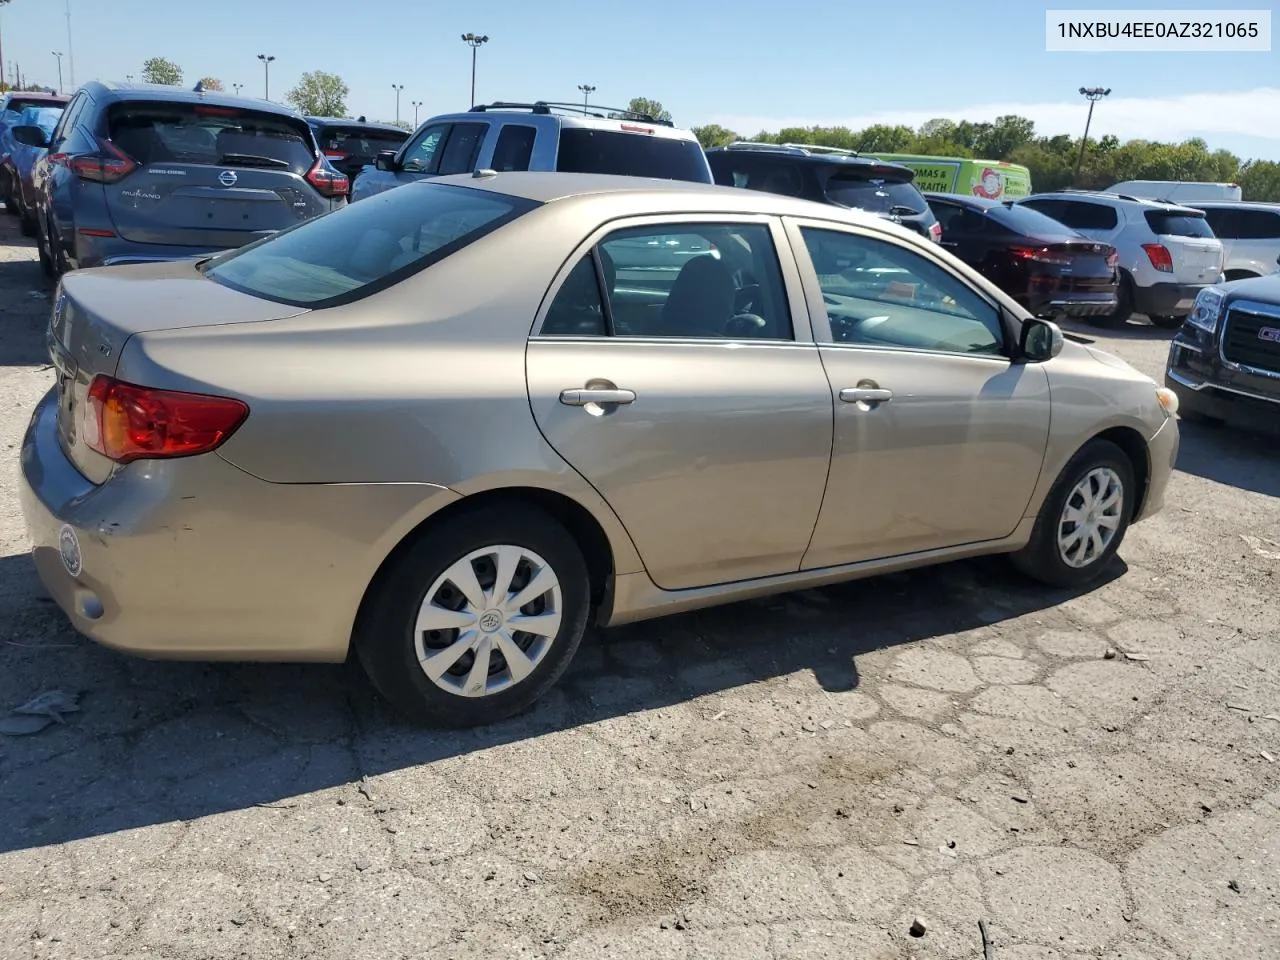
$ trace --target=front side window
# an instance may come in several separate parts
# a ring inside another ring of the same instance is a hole
[[[663,227],[626,228],[611,233],[574,267],[550,306],[541,332],[545,335],[603,335],[611,329],[613,336],[730,339],[793,339],[793,330],[783,279],[770,229],[762,224],[673,224]]]
[[[834,341],[838,343],[968,354],[999,355],[1004,351],[1004,332],[998,309],[948,270],[915,252],[873,237],[805,226],[801,233],[818,277]]]
[[[425,128],[413,141],[405,152],[402,167],[405,172],[420,173],[434,173],[438,165],[443,140],[449,129],[448,125],[443,124]]]
[[[439,261],[538,206],[536,202],[475,189],[420,182],[399,190],[387,191],[233,251],[215,256],[203,267],[206,277],[246,293],[295,306],[322,307],[351,301],[391,285]]]

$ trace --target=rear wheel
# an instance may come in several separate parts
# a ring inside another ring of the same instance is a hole
[[[1028,544],[1010,558],[1028,576],[1050,585],[1067,588],[1083,586],[1097,579],[1109,564],[1122,542],[1133,514],[1136,493],[1133,467],[1123,450],[1110,441],[1099,439],[1090,442],[1077,452],[1061,473],[1043,504]]]
[[[1168,330],[1175,330],[1180,328],[1183,323],[1183,317],[1177,316],[1161,316],[1151,315],[1149,318],[1152,324],[1158,328]]]
[[[1128,320],[1134,311],[1134,297],[1132,280],[1129,275],[1122,273],[1117,290],[1117,306],[1110,314],[1097,315],[1089,319],[1092,325],[1103,328],[1117,328],[1123,326]]]
[[[50,252],[51,243],[48,234],[49,228],[46,220],[37,221],[37,242],[38,254],[41,267],[46,276],[51,279],[56,279],[54,260]]]
[[[367,597],[355,637],[357,655],[377,690],[413,720],[438,726],[469,727],[497,722],[525,710],[551,688],[569,665],[585,633],[590,604],[587,567],[573,537],[552,518],[533,508],[509,506],[459,514],[420,536],[380,576]]]

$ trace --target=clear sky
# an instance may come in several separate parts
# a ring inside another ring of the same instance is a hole
[[[1092,133],[1168,140],[1197,136],[1244,156],[1280,160],[1280,53],[1046,53],[1045,4],[1006,0],[836,3],[832,0],[648,0],[644,3],[492,0],[467,13],[458,5],[324,0],[70,0],[72,33],[68,40],[65,0],[16,0],[0,9],[5,69],[18,62],[27,81],[57,85],[55,50],[63,52],[64,83],[84,80],[139,75],[144,58],[158,54],[180,63],[188,83],[208,74],[260,97],[264,74],[257,53],[272,54],[271,97],[279,100],[304,70],[337,72],[350,86],[350,112],[388,120],[395,116],[394,84],[403,84],[401,118],[413,120],[415,100],[423,102],[419,118],[468,106],[471,54],[459,35],[480,32],[492,38],[479,52],[477,100],[578,100],[580,83],[596,85],[593,102],[615,107],[638,95],[660,100],[683,127],[717,121],[745,135],[790,124],[920,123],[933,116],[982,120],[1011,111],[1033,118],[1040,133],[1080,133],[1086,111],[1078,86],[1110,86],[1114,93],[1096,109]],[[1268,8],[1271,1],[1200,2],[1180,6],[1204,9]],[[1107,4],[1054,2],[1051,7],[1101,8]],[[1126,9],[1176,7],[1131,0]]]

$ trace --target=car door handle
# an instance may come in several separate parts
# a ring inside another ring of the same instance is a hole
[[[892,399],[893,395],[891,390],[880,388],[863,388],[845,388],[840,391],[839,396],[841,401],[851,403],[864,402],[871,403],[886,402]]]
[[[560,392],[560,403],[571,406],[585,406],[592,403],[599,404],[629,404],[635,401],[636,395],[634,391],[627,389],[584,388],[580,389],[567,389]]]

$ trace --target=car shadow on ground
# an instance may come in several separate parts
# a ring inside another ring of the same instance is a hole
[[[49,357],[44,337],[51,300],[51,285],[36,260],[0,260],[0,299],[8,305],[0,319],[0,366],[28,366],[49,364]],[[5,246],[16,247],[27,245],[34,247],[34,242],[5,236]]]
[[[1151,324],[1144,316],[1136,315],[1118,327],[1103,327],[1095,326],[1082,319],[1066,318],[1061,321],[1060,326],[1066,332],[1093,339],[1106,338],[1111,339],[1145,341],[1171,340],[1175,331],[1158,328]]]
[[[7,639],[0,633],[0,706],[8,709],[49,688],[81,695],[80,710],[36,735],[0,738],[0,853],[266,805],[373,776],[614,720],[643,736],[671,719],[651,711],[690,711],[694,699],[709,695],[708,710],[764,700],[783,717],[800,709],[776,687],[752,687],[759,681],[807,672],[828,692],[853,691],[860,683],[855,656],[985,626],[1057,605],[1075,594],[1041,587],[1022,578],[1001,558],[987,558],[774,597],[592,633],[562,682],[523,716],[485,728],[457,731],[421,729],[405,723],[375,694],[355,665],[283,665],[152,662],[113,653],[73,635],[58,609],[43,595],[27,555],[0,559],[0,621],[10,625]],[[775,732],[761,731],[755,742],[739,727],[738,740],[724,749],[754,749]],[[545,741],[549,764],[561,741]],[[1124,574],[1123,560],[1115,560],[1109,577]],[[805,716],[785,720],[799,730]]]
[[[1176,467],[1179,471],[1241,489],[1274,497],[1280,496],[1280,428],[1263,429],[1261,424],[1249,426],[1211,421],[1204,422],[1182,419],[1179,424],[1181,441]]]

